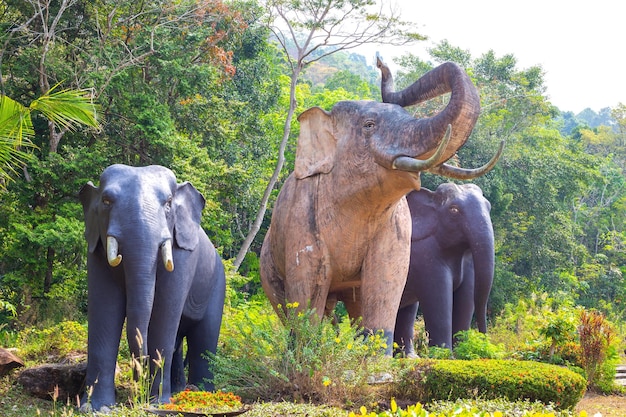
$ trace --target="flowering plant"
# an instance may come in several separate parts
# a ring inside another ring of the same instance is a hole
[[[221,392],[223,391],[210,392],[185,390],[176,394],[170,398],[170,404],[163,404],[160,408],[162,409],[175,411],[201,413],[216,414],[230,412],[240,410],[242,406],[241,398],[231,392]]]

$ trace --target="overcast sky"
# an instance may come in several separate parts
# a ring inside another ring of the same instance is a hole
[[[563,111],[579,112],[588,107],[597,112],[604,107],[614,107],[619,103],[626,103],[626,4],[619,0],[438,0],[382,0],[384,4],[396,4],[401,10],[403,19],[416,23],[417,32],[429,37],[429,41],[419,42],[403,49],[382,47],[381,54],[387,61],[391,61],[392,55],[402,55],[405,50],[426,58],[425,50],[446,39],[454,46],[467,50],[476,58],[491,49],[500,57],[506,54],[513,54],[517,59],[517,69],[524,69],[537,65],[543,67],[549,101]],[[368,63],[374,60],[368,55]]]

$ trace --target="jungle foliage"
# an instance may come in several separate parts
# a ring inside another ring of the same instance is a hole
[[[141,2],[118,0],[49,2],[42,14],[39,1],[0,0],[0,86],[2,94],[26,106],[58,82],[63,89],[88,90],[99,107],[98,121],[102,129],[84,128],[69,130],[49,122],[40,114],[33,112],[32,148],[21,148],[31,155],[25,165],[13,166],[16,172],[0,194],[0,322],[15,328],[56,323],[62,320],[84,321],[86,310],[86,277],[82,211],[76,195],[87,180],[97,182],[100,172],[113,162],[135,165],[160,164],[170,167],[180,180],[190,180],[208,199],[202,225],[225,259],[234,259],[247,236],[276,163],[290,101],[290,69],[284,52],[273,42],[261,3],[253,0],[222,0]],[[492,51],[477,57],[444,41],[430,50],[427,61],[409,53],[397,60],[396,85],[404,87],[441,62],[453,60],[465,68],[479,88],[483,112],[469,141],[458,153],[458,162],[465,167],[480,166],[494,153],[500,140],[506,140],[505,154],[492,172],[476,181],[491,202],[496,241],[496,275],[490,303],[490,318],[494,324],[501,313],[513,310],[531,294],[549,294],[555,305],[578,305],[604,312],[615,322],[623,321],[625,313],[626,223],[626,108],[623,103],[599,112],[608,125],[591,123],[590,113],[574,116],[559,111],[548,100],[541,67],[518,68],[514,54],[498,56]],[[328,109],[337,101],[347,99],[378,99],[377,70],[356,54],[347,52],[330,55],[305,69],[296,86],[297,113],[316,105]],[[258,254],[277,191],[292,167],[298,126],[295,120],[285,150],[285,164],[269,199],[269,210],[239,270],[244,277],[231,295],[233,304],[263,297],[258,278]],[[429,114],[445,104],[437,100],[414,109],[416,115]],[[433,188],[446,179],[424,174],[423,186]]]

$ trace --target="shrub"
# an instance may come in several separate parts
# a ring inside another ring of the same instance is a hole
[[[453,402],[436,402],[423,405],[419,403],[410,405],[403,409],[398,406],[393,398],[387,411],[368,413],[366,408],[362,407],[358,414],[351,412],[348,417],[366,416],[371,417],[482,417],[502,416],[513,417],[572,417],[572,412],[555,410],[551,407],[538,402],[521,401],[511,402],[504,400],[460,400]],[[580,416],[587,415],[581,413]]]
[[[383,373],[383,366],[390,368],[391,358],[384,357],[383,351],[386,347],[385,340],[379,335],[364,337],[361,329],[347,319],[335,325],[326,318],[320,320],[312,310],[301,310],[296,303],[285,306],[284,327],[266,304],[240,304],[236,311],[228,311],[228,324],[223,333],[229,335],[212,360],[215,366],[215,383],[218,388],[235,393],[248,400],[301,399],[333,405],[339,404],[364,403],[373,392],[368,386],[368,380],[371,376]]]
[[[479,360],[465,361],[445,360],[416,361],[411,369],[402,374],[399,386],[399,394],[408,395],[408,399],[426,402],[438,400],[449,400],[478,398],[487,399],[505,398],[511,401],[524,400],[539,401],[545,404],[553,403],[557,407],[561,409],[571,408],[581,399],[585,391],[586,381],[582,376],[568,369],[549,364],[526,361],[496,360]]]
[[[20,332],[18,336],[18,346],[20,346],[20,353],[25,359],[41,361],[58,360],[64,359],[71,353],[76,353],[85,354],[87,346],[87,328],[79,323],[72,321],[65,321],[45,329],[28,328]]]
[[[481,359],[491,359],[502,358],[504,355],[504,345],[500,344],[498,345],[492,344],[486,334],[481,333],[476,330],[470,329],[470,330],[458,332],[455,337],[458,341],[453,350],[456,358],[466,360]]]
[[[615,368],[617,356],[613,345],[616,339],[616,335],[611,324],[602,313],[595,311],[580,310],[580,324],[578,329],[581,351],[581,364],[587,375],[588,386],[592,388],[596,388],[602,391],[610,391],[613,385],[612,382],[615,375]]]

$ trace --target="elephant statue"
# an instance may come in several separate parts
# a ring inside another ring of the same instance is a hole
[[[453,167],[443,164],[465,143],[476,122],[480,109],[478,93],[466,73],[456,64],[446,63],[434,69],[401,92],[394,93],[388,68],[379,58],[378,65],[383,72],[383,89],[389,102],[359,101],[341,101],[328,112],[315,106],[299,115],[300,128],[294,171],[286,180],[276,200],[269,229],[262,245],[260,260],[261,285],[277,313],[289,302],[304,308],[314,309],[319,317],[331,312],[337,302],[342,300],[350,317],[361,317],[364,330],[372,332],[383,331],[388,341],[386,353],[391,354],[395,321],[409,266],[411,228],[410,213],[405,196],[409,191],[420,188],[420,171],[428,171],[456,178],[471,178],[485,173],[496,163],[499,153],[485,166],[472,170]],[[430,118],[416,119],[404,107],[448,93],[452,94],[445,109]]]
[[[85,235],[88,245],[87,265],[88,273],[88,360],[85,386],[88,392],[82,400],[83,409],[105,410],[115,403],[114,375],[121,333],[125,319],[127,326],[127,338],[132,355],[146,364],[149,360],[153,381],[150,398],[158,402],[169,402],[172,393],[184,389],[186,383],[183,365],[182,340],[187,338],[188,382],[206,390],[213,390],[212,373],[205,352],[215,353],[221,324],[225,294],[225,274],[221,258],[199,223],[206,199],[188,181],[178,185],[173,171],[161,166],[133,167],[117,164],[106,168],[101,175],[98,188],[90,182],[80,189],[79,197],[84,209]],[[163,366],[154,364],[159,358]]]
[[[479,187],[473,184],[463,184],[443,183],[434,192],[425,188],[411,192],[406,196],[412,219],[411,251],[408,275],[397,316],[393,340],[408,357],[415,357],[413,344],[414,328],[418,304],[422,312],[429,337],[429,346],[453,347],[453,335],[460,331],[470,329],[472,318],[475,312],[479,331],[486,333],[486,309],[494,275],[494,235],[490,214],[491,206]]]

